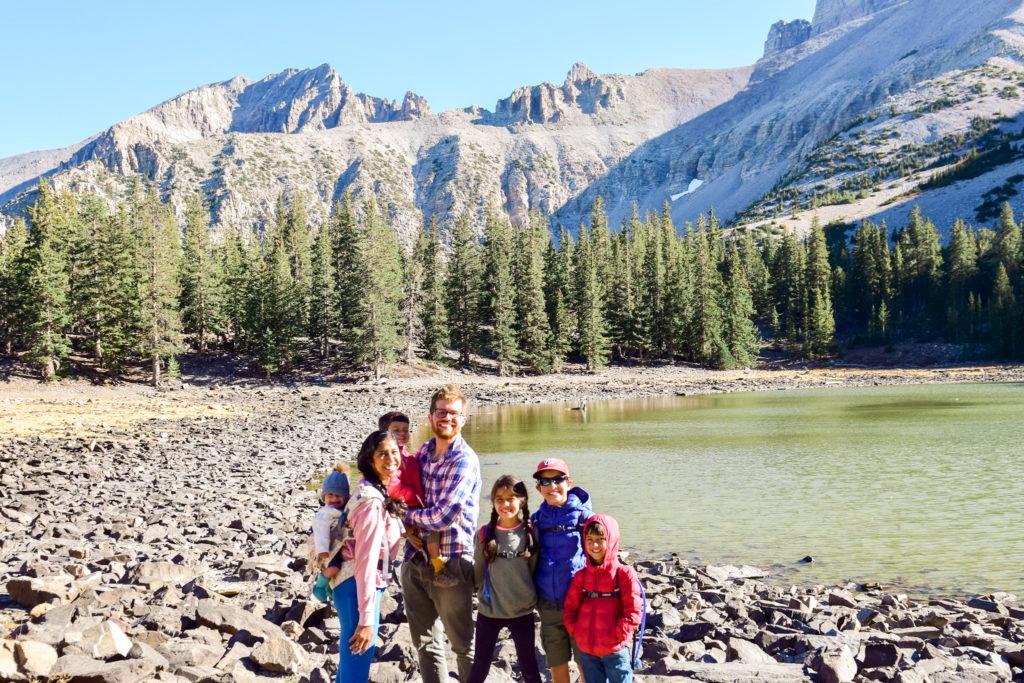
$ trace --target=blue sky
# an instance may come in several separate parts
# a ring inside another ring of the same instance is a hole
[[[812,19],[815,0],[629,0],[625,1],[525,0],[509,3],[426,1],[241,2],[180,0],[173,3],[108,0],[57,0],[45,3],[7,3],[1,14],[5,28],[0,43],[0,158],[31,151],[68,146],[189,89],[242,74],[254,80],[290,68],[311,68],[328,62],[355,91],[400,100],[409,89],[425,97],[434,111],[478,104],[489,110],[516,87],[550,81],[560,84],[573,63],[583,61],[596,73],[635,73],[652,67],[717,68],[750,64],[760,57],[769,26],[779,19]]]

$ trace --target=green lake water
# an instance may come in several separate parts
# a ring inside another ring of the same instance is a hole
[[[711,563],[745,563],[768,567],[782,580],[796,582],[876,581],[916,592],[975,593],[1003,590],[1024,594],[1024,479],[1021,468],[1024,433],[1024,383],[930,385],[743,393],[589,403],[586,415],[563,404],[473,407],[464,435],[480,456],[484,486],[483,511],[489,511],[489,488],[498,475],[511,472],[528,480],[540,459],[556,455],[568,461],[576,484],[590,492],[596,511],[613,514],[621,523],[624,548],[658,552],[676,551],[689,560]],[[797,564],[808,554],[815,559],[812,564]],[[531,490],[532,507],[542,500]],[[420,430],[418,443],[430,435]]]

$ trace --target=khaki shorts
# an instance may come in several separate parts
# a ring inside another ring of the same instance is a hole
[[[546,662],[549,669],[568,663],[572,657],[578,662],[580,661],[579,650],[574,639],[569,635],[564,623],[562,605],[544,600],[539,600],[537,606],[541,627],[541,640],[545,652]]]

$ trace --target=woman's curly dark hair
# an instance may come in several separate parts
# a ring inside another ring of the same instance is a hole
[[[393,498],[389,495],[385,484],[381,481],[373,465],[373,457],[382,444],[389,440],[397,442],[393,434],[388,430],[378,430],[371,433],[364,441],[360,449],[357,459],[357,466],[364,479],[373,485],[383,494],[386,511],[399,519],[403,519],[407,510],[407,505],[404,500]]]

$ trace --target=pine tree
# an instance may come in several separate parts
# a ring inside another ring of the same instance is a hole
[[[636,255],[638,245],[642,254],[643,228],[635,203],[631,217],[624,220],[619,232],[612,240],[612,276],[607,288],[607,311],[610,341],[617,351],[618,356],[624,359],[641,347],[641,337],[640,330],[645,328],[647,310],[640,305],[640,295],[637,277],[641,272],[642,262]]]
[[[607,318],[607,308],[608,288],[612,280],[611,235],[603,198],[599,195],[595,200],[591,208],[589,239],[599,285],[602,313]]]
[[[291,368],[294,358],[295,338],[306,322],[300,315],[300,310],[295,298],[296,292],[288,252],[278,225],[266,225],[258,251],[251,254],[252,264],[248,269],[249,275],[246,291],[246,348],[256,356],[258,364],[268,377],[273,374]]]
[[[937,229],[931,221],[923,218],[919,207],[915,206],[910,212],[908,225],[897,238],[897,244],[900,248],[902,259],[902,269],[894,270],[902,291],[902,312],[915,321],[920,331],[928,327],[929,318],[942,306],[941,297],[937,296],[941,289],[941,274],[942,258]]]
[[[289,200],[283,223],[283,237],[288,256],[291,277],[295,287],[295,298],[299,308],[297,314],[301,320],[308,320],[309,297],[312,290],[312,245],[313,239],[304,205],[304,196],[297,194]]]
[[[247,307],[246,296],[255,259],[251,257],[249,246],[243,239],[241,229],[228,227],[225,231],[225,239],[220,252],[221,268],[223,275],[221,295],[221,314],[225,323],[224,333],[234,348],[243,348],[246,343],[246,317]]]
[[[741,236],[738,247],[739,254],[751,292],[752,300],[757,315],[765,318],[770,317],[772,306],[770,283],[770,275],[761,252],[757,247],[752,233],[748,230]],[[771,239],[766,239],[765,243],[772,243]]]
[[[431,216],[427,228],[424,232],[425,245],[423,258],[425,270],[424,275],[422,307],[420,316],[423,322],[423,342],[427,358],[433,360],[441,360],[449,343],[445,286],[445,272],[442,257],[443,250],[441,231],[435,216]]]
[[[31,226],[29,248],[25,250],[25,262],[17,267],[26,274],[26,312],[28,357],[36,363],[44,380],[54,379],[71,349],[68,331],[71,321],[69,306],[69,283],[66,258],[60,245],[66,244],[69,236],[66,221],[66,204],[44,179],[40,179],[38,198],[29,211]]]
[[[136,238],[131,229],[131,220],[123,206],[119,206],[114,216],[109,214],[104,201],[94,195],[82,198],[83,223],[89,227],[86,233],[87,241],[81,248],[82,260],[77,291],[81,299],[75,305],[83,327],[91,337],[94,355],[102,367],[118,371],[137,348],[141,325],[140,318],[141,306],[139,280],[140,275],[135,258],[138,252]]]
[[[969,328],[964,325],[969,321],[968,307],[968,296],[973,281],[977,274],[977,244],[963,220],[957,219],[953,224],[947,249],[947,287],[946,337],[951,341],[966,341],[970,339]]]
[[[404,339],[403,362],[413,364],[416,360],[416,350],[424,341],[425,328],[422,317],[423,303],[426,294],[424,288],[428,265],[425,257],[430,249],[429,243],[432,237],[426,230],[420,230],[416,237],[411,254],[403,260],[403,275],[404,293],[401,312],[402,326],[402,335]]]
[[[330,334],[337,329],[336,314],[336,279],[329,223],[324,223],[317,232],[313,247],[311,266],[311,286],[309,298],[309,323],[308,330],[310,338],[316,345],[321,359],[326,359],[330,352]]]
[[[142,202],[140,215],[136,217],[137,232],[136,240],[139,251],[140,319],[142,334],[138,342],[143,354],[149,358],[151,366],[151,381],[154,386],[160,385],[162,360],[169,360],[183,349],[182,330],[178,307],[180,292],[178,277],[181,248],[176,220],[169,205],[161,204],[155,192],[151,190]]]
[[[663,237],[663,251],[665,263],[665,292],[663,312],[669,337],[665,352],[671,357],[682,351],[686,324],[691,286],[688,252],[672,221],[668,207],[664,207],[661,222]]]
[[[805,355],[810,358],[818,358],[828,355],[834,342],[835,325],[832,310],[830,293],[827,284],[823,289],[817,288],[812,289],[808,308],[807,321],[807,331],[804,349]]]
[[[29,243],[28,231],[24,220],[19,218],[4,234],[0,235],[0,292],[5,293],[0,298],[0,347],[5,355],[10,355],[21,342],[28,324],[26,317],[27,274],[23,268]]]
[[[828,261],[828,249],[823,231],[816,217],[812,220],[811,230],[806,247],[806,269],[804,281],[808,298],[806,305],[806,330],[804,351],[807,356],[813,358],[821,357],[829,353],[834,342],[835,323],[830,288],[831,273]]]
[[[804,277],[805,272],[803,250],[792,231],[786,231],[778,248],[772,270],[773,298],[780,315],[780,325],[784,335],[790,342],[798,341],[803,333],[803,313],[806,299]]]
[[[571,300],[572,266],[574,246],[571,234],[564,227],[560,230],[558,247],[549,240],[545,253],[544,264],[544,283],[545,305],[549,328],[549,336],[547,346],[552,371],[559,372],[571,347],[571,340],[574,335],[574,327],[569,313]]]
[[[1014,218],[1013,210],[1008,202],[1004,202],[1002,207],[997,231],[998,237],[998,252],[1000,262],[1005,266],[1008,276],[1015,276],[1020,270],[1022,255],[1022,245],[1021,230]]]
[[[515,324],[520,360],[535,372],[546,372],[551,366],[548,344],[550,333],[548,323],[544,290],[543,253],[550,240],[547,221],[538,211],[530,211],[530,225],[515,235],[514,245],[516,257],[513,261],[515,290]]]
[[[667,326],[668,320],[665,316],[665,265],[663,253],[663,235],[656,217],[649,217],[645,222],[645,230],[647,237],[644,252],[641,285],[642,308],[645,312],[644,319],[643,344],[649,356],[655,357],[665,352],[671,335]]]
[[[888,247],[888,238],[884,231],[869,220],[864,220],[855,235],[852,268],[848,290],[848,309],[862,320],[867,322],[869,336],[874,336],[877,332],[877,313],[884,308],[888,310],[891,293],[891,257]]]
[[[452,236],[452,254],[449,262],[446,284],[449,327],[451,340],[459,354],[459,363],[467,367],[471,361],[471,355],[479,350],[480,327],[479,308],[482,270],[478,241],[472,232],[468,213],[463,212],[456,220]]]
[[[603,286],[599,279],[599,269],[593,249],[592,232],[581,225],[579,239],[574,249],[575,261],[574,265],[576,310],[579,350],[585,360],[587,371],[593,371],[607,364],[610,350],[607,335],[607,325],[604,315],[602,299]]]
[[[363,260],[359,227],[353,208],[351,194],[347,191],[342,200],[335,202],[330,220],[330,232],[333,238],[334,268],[337,281],[336,291],[337,335],[349,342],[356,321],[364,274],[358,269]]]
[[[181,293],[180,305],[184,333],[193,335],[196,341],[196,349],[201,353],[206,353],[208,336],[220,334],[224,326],[223,275],[221,264],[214,250],[210,230],[211,216],[200,195],[192,194],[186,199],[184,236],[180,271]]]
[[[755,312],[751,293],[736,244],[734,241],[727,252],[724,287],[725,302],[723,308],[724,315],[723,328],[723,340],[729,352],[733,365],[737,367],[750,367],[755,364],[760,347],[760,338],[752,319]]]
[[[704,216],[699,215],[697,225],[697,230],[690,235],[693,281],[693,288],[689,319],[686,327],[685,338],[689,354],[696,362],[718,368],[730,367],[734,363],[723,336],[723,318],[721,307],[723,285],[714,257],[717,241]]]
[[[505,376],[513,369],[518,358],[518,349],[515,327],[516,310],[515,305],[516,287],[513,270],[513,238],[511,225],[492,211],[488,211],[485,221],[483,250],[484,272],[480,304],[481,321],[490,327],[489,347],[495,356],[498,376]]]
[[[1000,261],[990,300],[990,321],[992,333],[992,345],[994,353],[1000,358],[1007,358],[1013,355],[1015,348],[1014,336],[1016,304],[1014,295],[1005,265]]]
[[[356,311],[356,323],[353,329],[351,354],[355,365],[370,369],[375,379],[380,379],[397,359],[398,351],[403,347],[400,332],[400,308],[402,293],[400,250],[395,233],[378,212],[375,198],[371,192],[364,206],[364,220],[362,232],[362,257],[363,287]]]

